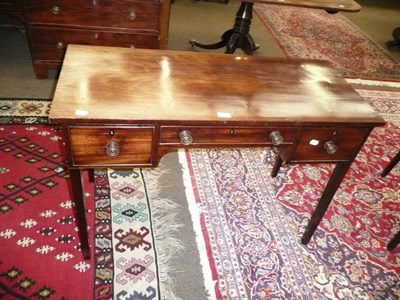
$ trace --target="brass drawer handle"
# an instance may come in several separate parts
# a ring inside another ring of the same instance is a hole
[[[60,50],[64,49],[64,43],[63,42],[59,42],[56,44],[56,48]]]
[[[324,144],[324,148],[327,154],[333,154],[337,152],[338,148],[338,147],[333,141],[329,141]]]
[[[129,18],[130,20],[134,20],[136,17],[136,13],[132,11],[132,12],[129,13]]]
[[[60,9],[59,6],[55,5],[56,6],[53,6],[51,10],[54,15],[56,15],[60,13]]]
[[[193,142],[193,138],[191,132],[187,130],[182,130],[179,135],[181,144],[186,146],[191,144]]]
[[[119,155],[120,152],[118,143],[114,142],[108,142],[106,146],[106,151],[107,155],[111,157],[115,157]]]
[[[269,137],[273,145],[277,146],[278,145],[282,144],[283,140],[283,138],[279,131],[274,131],[270,133]]]

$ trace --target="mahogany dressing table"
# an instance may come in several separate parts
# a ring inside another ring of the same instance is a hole
[[[49,116],[51,122],[62,125],[68,156],[68,161],[82,252],[85,259],[90,257],[81,178],[81,169],[107,168],[156,167],[164,154],[179,148],[224,147],[277,147],[278,153],[276,163],[273,167],[272,176],[276,176],[282,163],[332,163],[336,165],[301,240],[304,245],[308,243],[322,218],[347,171],[373,128],[385,124],[384,120],[356,93],[329,63],[321,61],[228,55],[211,53],[179,52],[160,50],[131,49],[95,46],[70,45],[67,50]]]

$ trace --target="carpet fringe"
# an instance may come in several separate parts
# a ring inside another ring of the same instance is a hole
[[[193,193],[193,188],[187,162],[186,153],[184,150],[179,150],[178,153],[179,161],[183,175],[183,180],[185,191],[186,198],[188,202],[188,206],[189,210],[192,220],[193,228],[195,233],[195,237],[199,253],[201,268],[202,268],[204,284],[206,291],[209,295],[208,299],[211,300],[217,299],[215,292],[216,280],[213,279],[212,273],[209,262],[208,253],[204,239],[201,226],[200,217],[202,214],[202,210],[199,204],[195,202],[195,197]]]
[[[184,248],[184,247],[180,239],[176,237],[178,230],[184,225],[178,222],[179,218],[177,217],[179,205],[171,199],[160,197],[161,193],[161,187],[159,183],[160,176],[168,176],[168,171],[164,171],[167,169],[159,168],[144,170],[143,173],[147,186],[146,187],[151,197],[149,197],[151,209],[153,230],[158,263],[158,272],[160,279],[160,288],[161,292],[160,299],[173,300],[182,300],[174,294],[175,284],[172,273],[176,271],[174,267],[171,266],[171,260],[178,255]]]

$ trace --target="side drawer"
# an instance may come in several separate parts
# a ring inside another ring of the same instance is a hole
[[[155,131],[155,126],[141,126],[117,127],[107,126],[103,127],[89,126],[68,126],[71,157],[73,166],[114,166],[123,165],[152,166],[153,146]]]
[[[64,54],[68,44],[97,45],[123,47],[129,47],[155,49],[159,48],[158,34],[126,33],[108,32],[74,29],[76,30],[45,27],[30,27],[30,36],[32,48],[32,55],[34,59],[43,60],[55,60],[59,61],[63,59]]]
[[[172,126],[161,126],[160,143],[163,144],[181,144],[180,133],[185,131],[190,134],[193,140],[193,145],[215,145],[222,144],[242,145],[249,144],[272,145],[270,134],[273,132],[279,132],[283,139],[282,144],[292,144],[296,136],[297,128],[277,128],[255,127],[214,127],[200,126],[196,127]]]
[[[42,24],[84,26],[90,27],[138,29],[159,31],[159,16],[161,12],[162,3],[153,1],[135,1],[127,0],[115,1],[111,0],[89,1],[75,1],[61,0],[55,1],[39,0],[33,1],[26,1],[27,20],[29,23]]]
[[[291,159],[290,160],[294,162],[309,161],[307,162],[320,161],[332,162],[339,161],[346,161],[352,159],[354,154],[357,152],[359,146],[363,141],[365,136],[369,131],[364,128],[305,128],[302,132],[299,141]],[[329,149],[325,146],[329,141],[332,148],[331,151],[337,149],[332,153],[328,153]]]

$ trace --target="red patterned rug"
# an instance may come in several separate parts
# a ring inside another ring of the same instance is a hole
[[[32,124],[27,126],[23,125],[0,125],[0,153],[1,157],[0,168],[0,206],[1,210],[0,235],[0,298],[5,299],[92,299],[93,283],[93,261],[84,261],[80,252],[73,211],[73,205],[68,192],[68,176],[65,165],[65,155],[61,141],[60,130],[54,126]],[[89,198],[87,210],[92,211],[93,195],[85,194]],[[93,224],[93,218],[89,216],[89,222]],[[84,297],[89,293],[90,297]]]
[[[309,244],[303,246],[300,241],[301,236],[332,169],[332,165],[297,165],[285,166],[275,179],[270,174],[275,156],[271,150],[261,149],[222,150],[214,149],[189,151],[180,156],[185,169],[188,200],[191,204],[194,225],[197,230],[199,247],[204,249],[202,258],[209,284],[217,299],[400,299],[400,247],[391,252],[386,250],[386,244],[400,228],[400,166],[395,167],[387,177],[381,178],[380,173],[384,167],[397,152],[400,144],[400,92],[357,90],[389,122],[387,126],[375,129],[367,141],[345,178],[324,218]]]
[[[174,227],[179,226],[174,215],[175,204],[167,200],[157,197],[157,179],[160,175],[157,171],[127,170],[96,170],[94,185],[85,180],[86,202],[87,215],[90,232],[94,232],[94,241],[92,234],[90,244],[94,246],[94,257],[90,260],[83,260],[79,248],[72,202],[68,192],[69,185],[60,130],[57,126],[32,124],[28,126],[20,125],[0,126],[0,151],[1,155],[0,172],[1,183],[0,194],[1,221],[0,228],[0,299],[7,299],[145,299],[170,299],[174,299],[174,293],[166,282],[170,282],[168,262],[180,247],[180,243],[174,236]]]
[[[340,13],[334,14],[329,14],[322,10],[292,7],[279,5],[271,5],[256,3],[254,7],[254,11],[272,35],[288,57],[299,58],[320,59],[329,61],[348,78],[355,78],[390,81],[400,81],[400,63],[394,58],[382,47],[374,41],[344,16]]]
[[[174,270],[168,263],[182,246],[175,234],[179,220],[175,215],[176,203],[158,196],[158,179],[161,175],[160,170],[95,170],[95,183],[90,183],[85,171],[84,180],[88,226],[90,234],[90,245],[94,245],[91,260],[83,260],[79,247],[79,242],[69,190],[69,177],[66,166],[64,146],[60,128],[56,125],[45,125],[51,101],[36,99],[0,99],[0,206],[1,210],[0,235],[0,299],[60,299],[64,300],[155,299],[175,299],[171,274]]]

